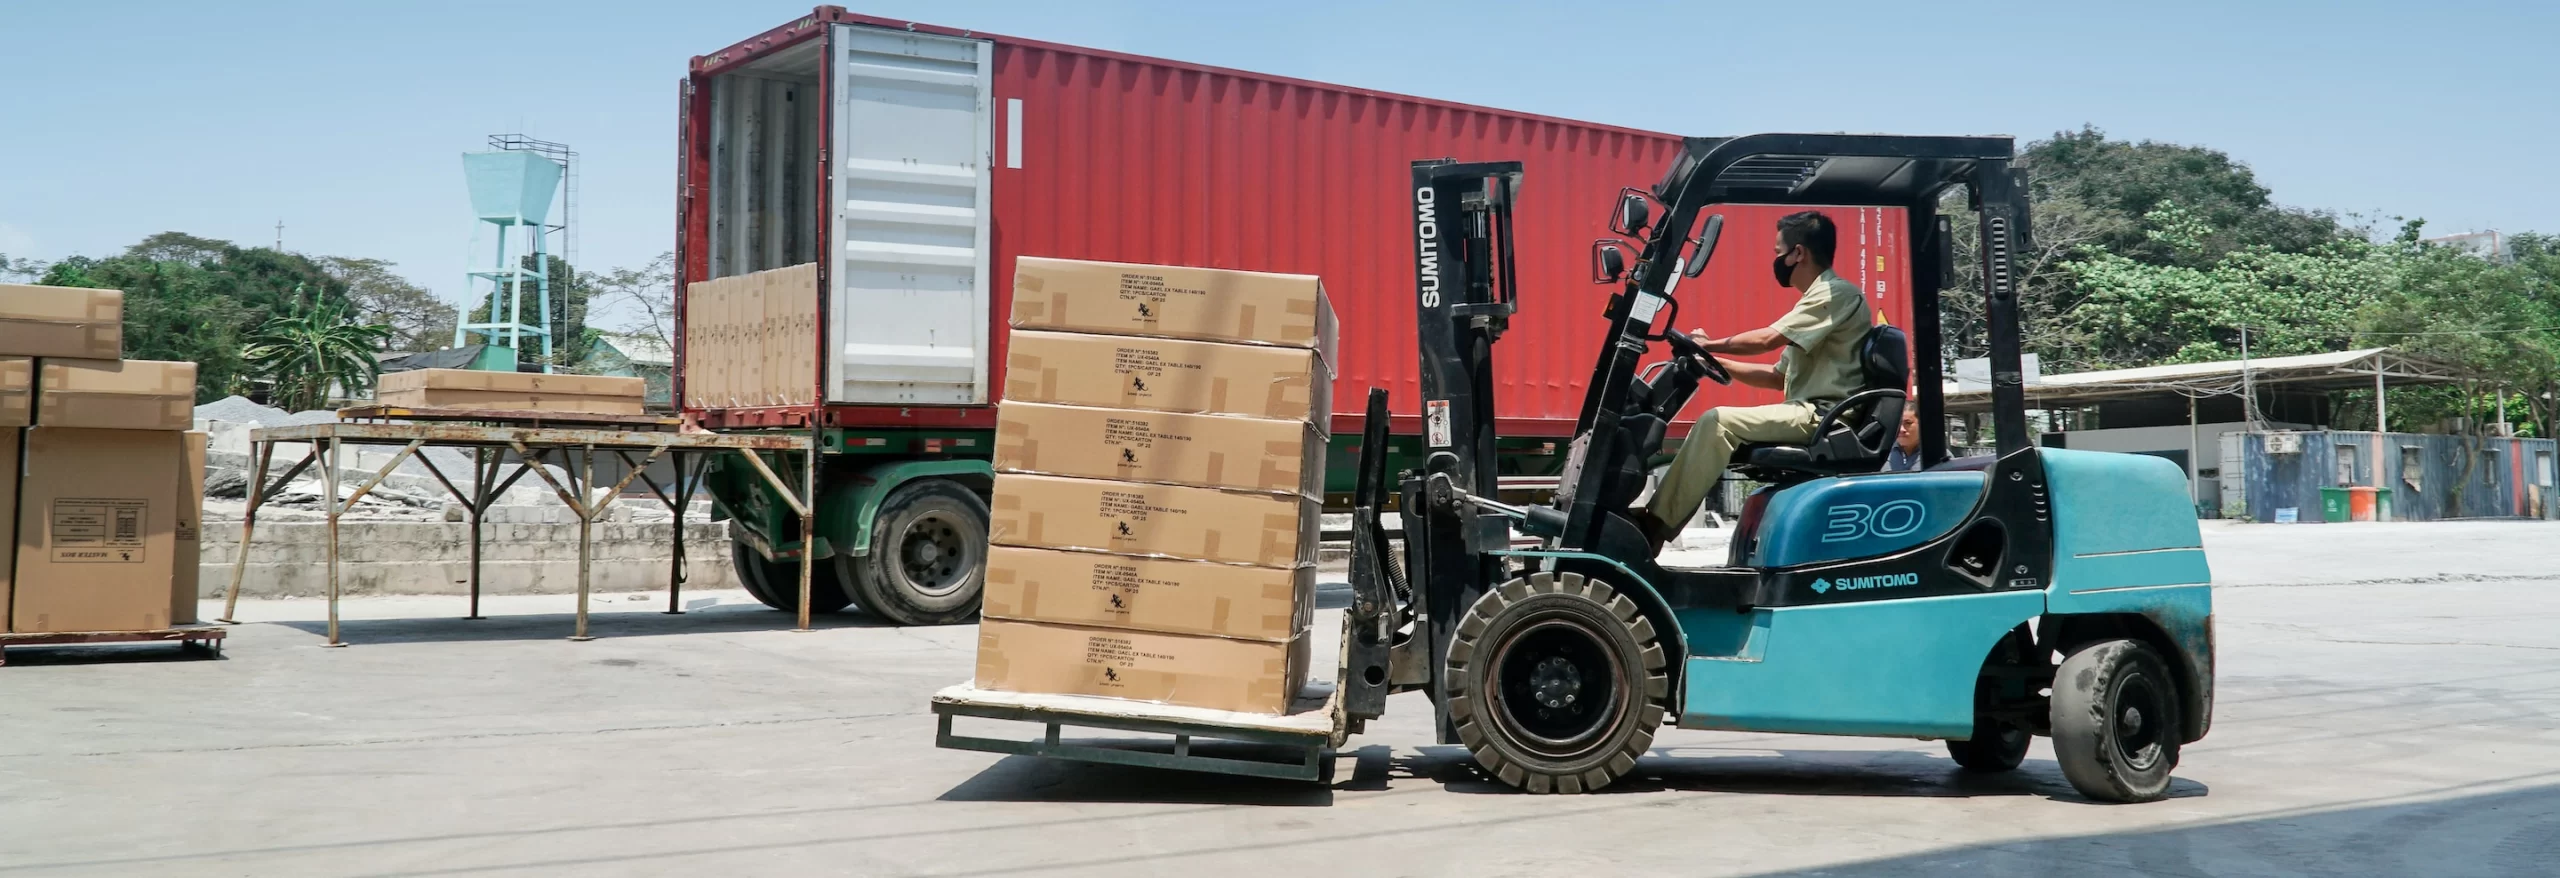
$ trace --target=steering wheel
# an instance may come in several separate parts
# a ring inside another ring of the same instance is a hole
[[[1686,361],[1689,366],[1720,385],[1730,385],[1733,381],[1728,371],[1714,355],[1699,345],[1687,334],[1675,329],[1664,334],[1663,338],[1677,358]]]

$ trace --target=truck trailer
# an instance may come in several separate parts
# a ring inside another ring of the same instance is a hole
[[[1521,160],[1538,191],[1518,203],[1520,307],[1493,382],[1505,402],[1496,461],[1506,496],[1550,492],[1566,456],[1598,340],[1582,328],[1599,307],[1590,248],[1558,242],[1606,240],[1617,195],[1651,185],[1684,146],[1672,135],[883,18],[825,7],[693,61],[680,87],[675,387],[684,417],[706,430],[816,433],[814,463],[790,454],[721,462],[705,478],[718,514],[730,520],[739,577],[761,601],[790,608],[804,552],[810,555],[813,611],[856,605],[899,624],[955,622],[974,614],[984,556],[995,408],[1003,396],[1014,259],[1030,256],[1310,274],[1321,277],[1341,322],[1327,477],[1328,505],[1348,508],[1368,387],[1390,391],[1389,467],[1419,465],[1421,376],[1412,355],[1415,246],[1404,179],[1415,156],[1502,156]],[[1903,207],[1839,206],[1840,268],[1890,321],[1910,319],[1911,251]],[[1716,311],[1681,318],[1720,333],[1767,322],[1790,303],[1756,266],[1735,259],[1711,265],[1699,282],[1725,289]],[[1766,246],[1778,217],[1806,205],[1725,205],[1727,248]],[[773,492],[750,463],[814,481],[806,507]],[[1689,408],[1775,401],[1768,390],[1705,387]],[[1686,433],[1687,415],[1670,425],[1666,456]]]

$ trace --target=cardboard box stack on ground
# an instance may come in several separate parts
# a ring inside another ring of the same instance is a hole
[[[1007,395],[999,410],[989,557],[976,683],[989,689],[1106,696],[1243,712],[1284,713],[1306,677],[1330,387],[1333,316],[1316,277],[1024,257],[1017,264]]]
[[[621,415],[643,415],[647,382],[643,378],[488,371],[464,369],[423,369],[384,374],[377,384],[376,401],[384,406]]]
[[[197,583],[191,554],[200,525],[204,435],[190,432],[197,377],[194,363],[121,360],[121,293],[113,291],[0,284],[0,462],[0,532],[11,536],[0,548],[0,630],[23,633],[154,630],[194,621]]]

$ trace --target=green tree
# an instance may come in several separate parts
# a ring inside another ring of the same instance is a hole
[[[552,366],[572,370],[593,346],[597,331],[587,323],[591,293],[584,280],[594,275],[583,276],[559,256],[546,254],[544,258],[553,311],[549,321],[554,347]],[[524,291],[521,318],[531,325],[540,319],[536,311],[538,301],[535,290],[529,285]],[[469,312],[470,322],[489,323],[490,306],[484,290]],[[542,359],[539,342],[529,339],[518,356],[521,361],[532,362]],[[521,256],[520,267],[530,270],[536,266],[534,255]],[[507,303],[501,296],[501,307]]]
[[[330,276],[344,284],[358,320],[389,325],[394,330],[388,345],[391,350],[411,353],[444,349],[449,343],[459,315],[456,308],[393,271],[393,263],[377,259],[321,256],[317,261]]]
[[[0,279],[30,280],[41,276],[48,269],[48,263],[24,257],[13,258],[4,253],[0,253]]]
[[[592,301],[606,308],[625,306],[635,312],[632,322],[625,327],[627,332],[653,338],[673,349],[673,252],[663,252],[640,267],[618,267],[602,273],[587,273],[581,276],[581,286],[592,296]]]
[[[2092,125],[2027,145],[2020,162],[2029,171],[2031,194],[2037,201],[2069,200],[2088,207],[2094,233],[2091,245],[2143,263],[2204,266],[2235,250],[2261,245],[2280,252],[2306,252],[2347,235],[2334,215],[2279,206],[2246,164],[2211,148],[2153,141],[2130,142],[2111,139]],[[2190,249],[2173,249],[2151,237],[2143,218],[2173,202],[2200,221],[2206,231]]]
[[[357,323],[344,299],[316,297],[309,304],[266,322],[243,354],[256,374],[272,383],[271,404],[294,411],[313,409],[326,405],[333,389],[350,396],[369,392],[380,371],[376,354],[393,333],[392,327],[379,323]]]

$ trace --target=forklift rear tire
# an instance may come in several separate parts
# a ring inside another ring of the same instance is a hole
[[[798,565],[796,561],[780,562],[765,559],[757,549],[743,541],[733,540],[733,567],[742,585],[751,596],[772,609],[795,613],[798,609]],[[812,615],[839,612],[852,602],[843,589],[825,569],[812,569],[810,608]]]
[[[2180,726],[2177,686],[2160,656],[2151,647],[2134,640],[2109,640],[2090,645],[2066,657],[2056,672],[2051,703],[2052,738],[2057,760],[2070,783],[2082,794],[2098,801],[2125,803],[2152,801],[2164,796],[2179,758]]]
[[[1946,747],[1951,757],[1961,768],[1978,773],[1998,773],[2014,770],[2024,762],[2033,734],[2014,724],[1985,715],[1977,715],[1972,736],[1968,741],[1946,741]]]
[[[900,625],[941,625],[967,621],[977,614],[982,600],[988,541],[989,515],[985,502],[961,483],[939,478],[912,481],[898,487],[885,499],[874,517],[869,552],[860,556],[838,555],[848,581],[858,586],[861,606],[875,615]]]
[[[1480,598],[1458,624],[1447,656],[1448,712],[1455,731],[1481,766],[1505,783],[1535,793],[1578,793],[1600,789],[1630,772],[1650,745],[1665,713],[1668,691],[1665,657],[1652,624],[1631,600],[1600,582],[1575,573],[1538,573],[1509,581]]]

